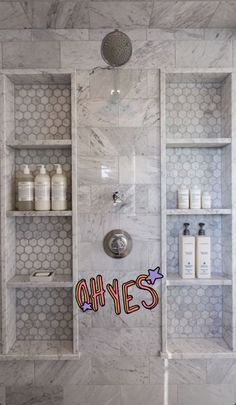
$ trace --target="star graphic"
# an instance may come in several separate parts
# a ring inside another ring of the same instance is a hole
[[[156,267],[156,268],[152,270],[153,269],[149,269],[148,271],[148,275],[145,280],[146,280],[148,284],[150,284],[154,285],[156,281],[156,280],[161,279],[164,277],[160,272],[160,267]]]
[[[92,310],[92,306],[91,303],[84,302],[82,306],[80,307],[84,313],[85,312],[88,310]]]

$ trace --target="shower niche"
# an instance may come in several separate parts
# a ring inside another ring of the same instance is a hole
[[[76,246],[76,235],[74,236],[77,218],[75,214],[76,182],[76,168],[75,90],[76,86],[76,76],[73,71],[51,70],[40,71],[34,70],[2,71],[0,79],[1,94],[0,126],[2,150],[1,159],[1,237],[2,259],[2,326],[2,356],[18,358],[44,358],[48,359],[69,358],[78,355],[78,340],[77,325],[74,320],[77,309],[73,297],[73,287],[77,272],[77,264],[74,257]],[[24,164],[29,165],[33,175],[38,173],[38,164],[44,164],[49,175],[53,175],[55,163],[61,164],[68,181],[67,198],[69,208],[65,211],[17,211],[15,207],[15,179]],[[30,275],[37,270],[55,271],[55,276],[52,281],[35,282],[31,280]]]
[[[163,321],[162,338],[162,356],[169,358],[196,358],[231,355],[236,349],[236,338],[233,326],[235,317],[233,309],[235,268],[233,239],[235,218],[234,209],[236,200],[232,186],[236,168],[232,158],[235,148],[234,120],[235,108],[232,92],[235,74],[230,71],[223,72],[211,69],[205,71],[185,69],[161,72],[161,93],[162,103],[165,107],[161,115],[162,147],[161,165],[163,174],[162,185],[162,270],[165,275],[163,283],[163,298],[162,315]],[[198,223],[205,222],[206,234],[211,237],[211,279],[182,279],[179,275],[179,237],[182,233],[184,221],[190,223],[191,235],[197,235]],[[210,192],[212,199],[212,209],[177,209],[177,191],[182,185],[189,189],[196,185],[203,191]]]

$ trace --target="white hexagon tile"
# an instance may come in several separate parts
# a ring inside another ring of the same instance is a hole
[[[220,137],[222,128],[222,108],[221,103],[222,97],[221,93],[222,87],[220,83],[169,83],[166,92],[166,124],[167,136],[170,138],[205,138]]]
[[[208,191],[211,195],[213,208],[219,208],[222,206],[221,185],[222,153],[221,149],[213,148],[168,148],[166,156],[167,180],[167,208],[177,208],[177,190],[183,185],[189,189],[194,185],[198,186],[203,191]]]
[[[199,223],[202,222],[206,224],[205,227],[206,235],[211,237],[211,267],[212,273],[222,274],[223,269],[222,248],[222,224],[220,216],[212,216],[209,215],[205,216],[189,216],[173,217],[169,217],[167,221],[167,268],[168,274],[173,273],[178,273],[179,269],[179,236],[182,235],[183,229],[183,223],[188,222],[190,225],[190,231],[191,235],[197,235],[199,228]]]
[[[188,287],[174,287],[168,288],[168,332],[169,336],[174,338],[183,337],[181,338],[187,337],[191,338],[222,337],[223,329],[223,297],[222,286],[198,286]]]
[[[72,289],[66,288],[39,288],[35,289],[25,288],[25,289],[16,289],[16,334],[17,340],[72,340]]]
[[[35,270],[54,270],[59,275],[70,275],[72,270],[72,231],[71,218],[65,217],[33,217],[18,217],[16,220],[16,274],[27,275],[31,274]]]
[[[70,139],[71,125],[71,110],[70,89],[67,85],[59,84],[51,84],[49,85],[43,84],[33,85],[15,85],[15,136],[16,140],[23,141],[46,140],[51,139]]]

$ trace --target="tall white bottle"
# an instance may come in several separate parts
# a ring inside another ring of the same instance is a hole
[[[40,172],[35,178],[35,184],[34,182],[35,188],[35,210],[50,210],[50,178],[48,174],[46,172],[45,166],[43,165],[39,165],[40,167]]]
[[[55,164],[56,170],[56,174],[53,175],[51,179],[52,200],[52,210],[66,210],[67,208],[66,191],[67,193],[67,180],[66,176],[62,173],[62,169],[60,164]]]
[[[17,186],[16,190],[17,196],[17,201],[16,205],[19,211],[29,211],[34,209],[34,178],[32,174],[31,175],[29,167],[26,163],[24,166],[23,164],[23,173],[22,173],[17,177],[16,182]]]
[[[189,223],[184,223],[184,229],[183,234],[184,235],[180,236],[179,243],[179,273],[182,278],[195,278],[195,238],[194,236],[190,236],[190,232],[188,228],[189,227]]]
[[[203,229],[205,225],[204,223],[199,223],[200,228],[198,234],[196,238],[196,274],[197,278],[210,278],[211,276],[211,242],[210,237],[205,236],[205,230]]]

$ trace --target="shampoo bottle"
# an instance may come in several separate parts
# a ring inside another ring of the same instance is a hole
[[[184,223],[184,229],[183,234],[180,238],[179,243],[179,273],[182,278],[195,278],[195,237],[190,235],[189,227],[189,223]]]
[[[190,208],[193,209],[200,209],[201,207],[201,190],[197,187],[199,186],[193,186],[191,190],[190,191]]]
[[[46,170],[44,165],[39,165],[40,167],[40,172],[35,178],[35,210],[50,210],[50,178],[48,174],[47,176]]]
[[[16,190],[17,194],[17,206],[18,210],[23,211],[30,211],[34,209],[34,178],[32,174],[30,172],[29,166],[27,165],[23,165],[23,170],[22,174],[18,176],[16,180],[17,188]]]
[[[66,194],[67,190],[67,180],[66,176],[62,173],[62,169],[60,164],[55,164],[56,170],[56,174],[53,175],[51,179],[52,200],[52,210],[66,210],[67,208]]]
[[[205,230],[203,229],[205,225],[204,223],[199,223],[200,228],[198,234],[196,238],[196,274],[197,278],[210,278],[211,276],[211,242],[210,237],[205,236]]]

